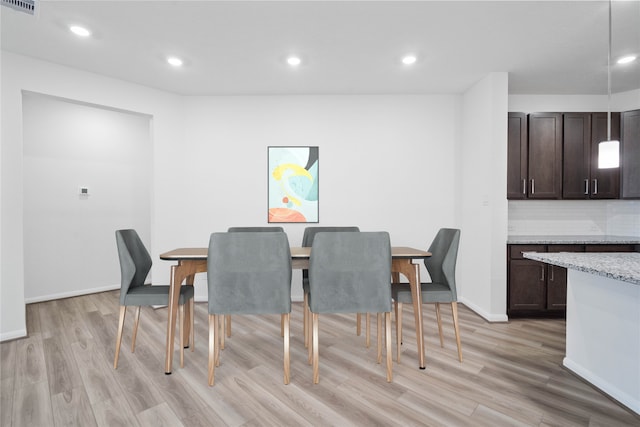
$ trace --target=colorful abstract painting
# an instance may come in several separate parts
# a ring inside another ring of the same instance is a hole
[[[318,147],[268,147],[268,223],[318,223],[318,183],[319,151]]]

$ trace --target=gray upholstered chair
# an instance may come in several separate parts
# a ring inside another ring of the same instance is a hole
[[[381,324],[381,313],[385,314],[385,329],[387,381],[392,381],[391,326],[391,251],[389,234],[385,232],[326,232],[315,234],[309,268],[309,306],[311,313],[312,325],[313,375],[313,383],[319,383],[319,362],[318,317],[319,313],[377,313],[378,327],[378,363],[382,361]]]
[[[311,333],[311,326],[308,302],[309,288],[308,269],[303,269],[302,274],[302,283],[304,299],[303,308],[303,327],[304,343],[305,347],[309,349],[309,363],[312,364],[312,358],[311,347],[308,346]],[[313,226],[311,227],[306,227],[303,234],[302,247],[312,247],[313,241],[316,234],[320,232],[356,232],[360,231],[358,226],[325,226],[319,227]],[[360,315],[358,312],[357,325],[357,335],[360,336]],[[368,327],[367,330],[367,348],[369,345],[369,340]],[[367,327],[370,325],[367,322]]]
[[[220,316],[248,314],[281,314],[281,323],[284,327],[284,383],[288,385],[290,376],[289,347],[289,330],[291,306],[291,257],[287,235],[282,232],[245,232],[239,233],[213,233],[210,238],[207,263],[209,321],[209,341],[208,382],[210,386],[214,384],[214,367],[219,364],[219,334],[218,323]]]
[[[229,227],[227,232],[284,232],[283,228],[279,226],[269,226],[265,227],[255,226],[256,227],[251,226],[247,227]],[[226,336],[231,338],[231,316],[225,316],[224,321],[220,321],[220,327],[222,331],[226,331]],[[225,339],[224,334],[220,334],[220,345],[222,349],[224,349],[225,343]]]
[[[457,296],[455,276],[455,272],[460,236],[460,229],[441,228],[428,249],[433,255],[424,261],[432,281],[428,283],[421,283],[421,293],[422,303],[435,303],[441,348],[444,346],[440,310],[440,303],[450,303],[451,307],[459,360],[462,362],[462,356],[457,307]],[[413,303],[409,283],[393,284],[392,293],[395,304],[397,347],[397,361],[400,362],[400,347],[402,339],[402,303]]]
[[[116,230],[116,239],[121,272],[120,309],[114,364],[114,370],[117,367],[127,306],[136,306],[134,326],[132,334],[131,351],[134,353],[141,306],[154,306],[168,305],[169,299],[169,286],[155,286],[145,285],[145,281],[152,265],[151,257],[135,230],[131,229]],[[192,352],[194,348],[194,330],[193,326],[194,306],[194,291],[193,286],[184,286],[180,288],[179,307],[180,353],[180,366],[184,367],[184,350],[185,338],[184,330],[185,326],[184,319],[185,315],[184,311],[185,303],[189,301],[188,310],[190,326],[190,343]]]

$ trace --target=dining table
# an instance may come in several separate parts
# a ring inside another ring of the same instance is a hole
[[[173,361],[176,316],[177,317],[180,288],[183,284],[193,286],[196,274],[207,272],[207,264],[208,248],[179,248],[160,254],[160,260],[176,262],[171,267],[166,342],[165,374],[171,374]],[[412,294],[419,365],[419,369],[425,369],[425,354],[423,334],[422,309],[420,273],[420,266],[416,261],[423,260],[432,256],[430,252],[410,247],[398,246],[391,246],[392,260],[392,283],[399,283],[401,274],[408,279]],[[292,269],[308,269],[312,247],[290,247]],[[190,328],[187,321],[184,328]],[[189,336],[188,330],[183,336]]]

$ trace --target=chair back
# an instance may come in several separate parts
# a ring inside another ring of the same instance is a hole
[[[312,247],[314,238],[317,233],[322,232],[360,232],[359,227],[355,226],[322,226],[320,227],[306,227],[303,234],[302,247]],[[308,270],[303,268],[302,274],[303,278],[303,282],[308,279]]]
[[[306,227],[304,231],[302,243],[302,247],[310,247],[312,246],[315,235],[320,232],[356,232],[360,231],[358,226],[320,226],[318,227]]]
[[[228,228],[228,232],[284,232],[284,228],[277,226],[275,227],[230,227]]]
[[[143,286],[152,265],[152,261],[149,253],[142,242],[137,232],[132,229],[116,230],[116,239],[120,265],[121,273],[121,284],[120,301],[121,305],[125,305],[125,298],[130,288],[138,286]]]
[[[225,233],[213,233],[210,238],[207,263],[208,293],[209,314],[244,314],[289,313],[291,309],[291,259],[289,243],[286,233],[280,232],[229,232]]]
[[[320,232],[314,237],[309,266],[309,283],[310,287],[309,304],[310,310],[315,313],[340,313],[391,312],[391,251],[389,234],[385,232]]]
[[[428,250],[433,255],[425,260],[425,265],[433,283],[440,283],[448,286],[452,293],[454,300],[457,300],[455,273],[456,265],[460,236],[460,229],[443,228],[438,231]]]

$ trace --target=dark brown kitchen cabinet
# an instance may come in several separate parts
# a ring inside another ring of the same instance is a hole
[[[563,118],[561,113],[530,113],[528,117],[528,179],[527,198],[532,199],[560,199],[562,195],[562,127]]]
[[[523,258],[522,252],[636,252],[640,250],[640,245],[630,244],[601,244],[513,244],[507,245],[507,313],[509,317],[560,317],[565,315],[567,294],[567,269]]]
[[[508,143],[507,152],[508,160],[507,183],[507,199],[525,199],[527,196],[527,153],[527,118],[525,113],[508,112]]]
[[[566,303],[566,269],[527,259],[522,256],[522,252],[547,252],[547,245],[509,245],[508,256],[508,291],[507,295],[508,303],[508,315],[513,317],[522,316],[560,316],[564,314]]]
[[[545,268],[545,264],[536,261],[524,259],[510,260],[509,282],[508,313],[510,316],[518,312],[540,312],[546,309],[545,295],[546,291]]]
[[[617,168],[609,169],[598,169],[598,143],[607,139],[607,113],[563,113],[563,199],[615,199],[619,197],[619,174]],[[620,113],[611,113],[611,139],[619,139],[620,131]]]
[[[622,113],[621,157],[621,198],[626,199],[640,199],[640,110],[634,110]]]

